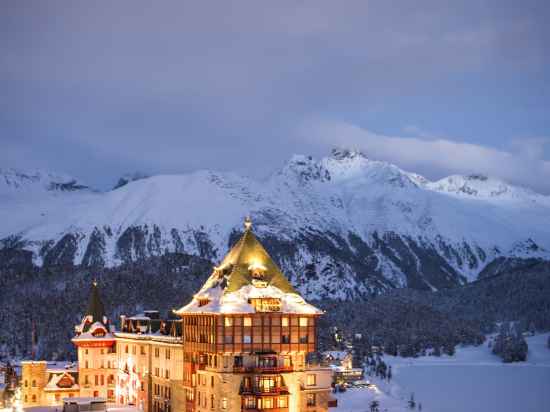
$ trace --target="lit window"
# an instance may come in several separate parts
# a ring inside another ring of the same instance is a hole
[[[249,317],[245,317],[244,320],[244,326],[247,327],[252,326],[252,319]]]
[[[279,397],[278,400],[278,407],[281,408],[287,408],[288,406],[287,398],[285,397]]]
[[[299,326],[304,327],[308,326],[308,318],[304,317],[300,317],[299,322]]]
[[[288,327],[289,323],[289,321],[288,317],[283,317],[281,320],[283,328],[284,327]]]
[[[225,326],[227,327],[231,327],[233,324],[233,318],[229,317],[225,317]]]
[[[227,409],[228,405],[228,403],[227,398],[223,397],[221,401],[221,405],[222,409]]]
[[[314,374],[308,374],[306,380],[307,378],[307,385],[310,386],[314,386],[316,383],[316,375]]]

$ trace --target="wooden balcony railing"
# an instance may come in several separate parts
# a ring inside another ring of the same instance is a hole
[[[234,373],[254,373],[258,374],[261,373],[270,374],[286,373],[294,371],[293,366],[285,366],[265,367],[257,366],[247,367],[241,366],[239,367],[234,367],[233,370]]]
[[[260,395],[258,396],[265,395],[270,395],[289,394],[288,387],[284,386],[262,387],[254,386],[249,388],[243,387],[240,394],[247,394]]]

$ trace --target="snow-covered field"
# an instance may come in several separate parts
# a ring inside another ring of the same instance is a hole
[[[406,402],[413,392],[417,402],[422,404],[422,412],[550,412],[550,350],[546,345],[549,333],[527,338],[529,349],[527,362],[510,364],[503,364],[499,358],[491,354],[487,346],[458,348],[455,357],[425,357],[410,359],[385,356],[385,362],[392,366],[394,377],[390,384],[373,379],[379,389],[353,389],[337,395],[339,405],[336,411],[369,411],[369,405],[373,398],[380,402],[380,411],[397,412],[407,410]]]

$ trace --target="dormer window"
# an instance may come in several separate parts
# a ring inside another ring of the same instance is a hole
[[[104,337],[106,334],[105,330],[101,328],[97,328],[97,329],[93,331],[92,335],[95,337]]]
[[[207,305],[209,302],[210,304],[210,299],[209,299],[205,297],[201,297],[197,298],[199,308],[200,307]]]
[[[248,267],[249,272],[253,279],[257,279],[262,280],[264,277],[266,271],[266,267],[260,263],[258,262],[254,262]]]

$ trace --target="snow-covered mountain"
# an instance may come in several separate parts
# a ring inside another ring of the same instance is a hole
[[[310,298],[325,296],[344,299],[368,295],[391,287],[444,288],[477,279],[490,264],[507,259],[550,258],[550,198],[485,176],[453,176],[434,182],[388,163],[371,160],[356,151],[334,150],[330,156],[319,160],[297,155],[267,179],[258,181],[230,173],[199,171],[190,174],[141,177],[107,192],[95,192],[70,177],[37,172],[0,171],[0,247],[30,250],[36,265],[115,265],[169,252],[186,252],[215,261],[221,258],[242,227],[243,217],[250,214],[254,222],[255,231],[297,287]]]

